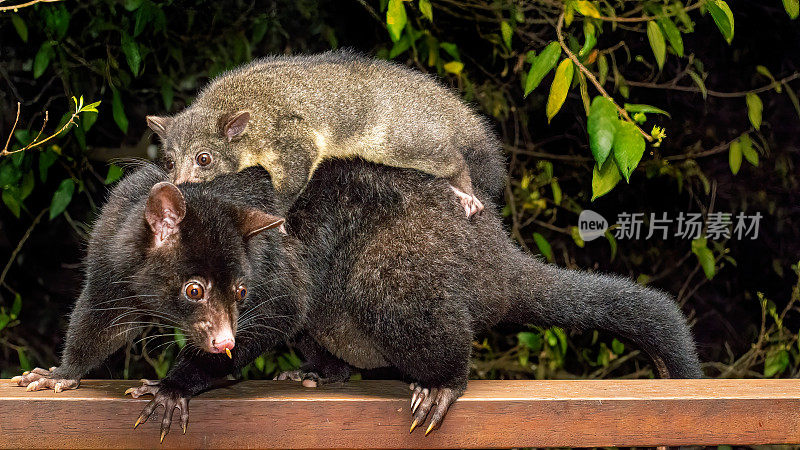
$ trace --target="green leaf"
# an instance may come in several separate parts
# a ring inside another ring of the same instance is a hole
[[[33,368],[32,367],[27,357],[23,348],[24,347],[17,347],[17,351],[20,364],[20,368],[24,371],[29,371]]]
[[[19,315],[22,305],[22,299],[20,294],[16,292],[14,299],[9,315],[12,320],[16,319]]]
[[[508,21],[501,21],[501,33],[503,41],[507,48],[511,49],[512,45],[513,30],[511,26]]]
[[[533,352],[537,352],[541,351],[543,342],[541,333],[527,332],[519,332],[517,335],[518,343],[526,347]]]
[[[707,89],[702,78],[701,79],[700,75],[695,72],[691,70],[688,73],[695,83],[699,88],[701,92],[703,99],[707,99]]]
[[[5,159],[0,165],[0,189],[17,183],[17,181],[21,178],[22,174],[21,170],[13,163],[11,159]]]
[[[757,94],[753,93],[748,93],[746,96],[746,102],[748,109],[748,116],[752,125],[753,125],[756,130],[760,129],[762,121],[763,104]]]
[[[542,80],[555,66],[561,54],[561,46],[556,42],[551,42],[539,55],[535,57],[526,78],[524,94],[526,97],[540,84]]]
[[[560,205],[561,204],[562,196],[562,191],[559,184],[557,180],[553,179],[550,183],[553,195],[553,200],[556,205]]]
[[[163,80],[161,87],[161,95],[165,110],[169,111],[172,106],[174,98],[174,93],[172,85],[169,80]]]
[[[740,169],[742,161],[742,155],[741,144],[739,139],[732,141],[729,148],[729,164],[732,174],[736,175]]]
[[[741,144],[741,148],[744,158],[754,166],[757,167],[759,166],[759,158],[758,154],[754,148],[752,141],[748,134],[743,134],[739,139]]]
[[[133,75],[138,76],[141,61],[141,57],[138,44],[127,33],[123,31],[121,37],[121,47]]]
[[[624,352],[625,346],[623,343],[618,340],[618,339],[614,338],[612,341],[611,349],[615,354],[620,355]]]
[[[607,158],[605,162],[602,166],[595,165],[593,169],[592,186],[592,201],[610,192],[618,183],[622,179],[617,165],[613,158]]]
[[[419,0],[418,6],[422,15],[430,21],[433,22],[433,17],[432,6],[429,0]]]
[[[113,93],[112,108],[112,114],[115,121],[118,126],[123,133],[127,135],[128,127],[128,120],[126,115],[124,109],[120,93],[117,89],[112,89]]]
[[[574,9],[581,14],[585,16],[596,18],[602,17],[601,16],[597,8],[592,2],[588,1],[579,0],[574,2]]]
[[[584,24],[584,33],[585,41],[583,46],[579,52],[579,57],[585,57],[595,46],[597,41],[595,28],[594,25],[587,21]]]
[[[39,158],[39,172],[40,180],[44,183],[47,179],[48,170],[54,163],[57,160],[58,156],[56,153],[49,149],[40,153]],[[0,176],[2,173],[0,170]]]
[[[616,131],[613,146],[613,155],[622,175],[629,183],[631,172],[636,168],[644,153],[645,147],[645,143],[644,139],[636,125],[630,122],[620,121]]]
[[[123,172],[122,168],[114,164],[110,164],[108,171],[107,176],[104,183],[107,185],[112,183],[118,180],[122,176]]]
[[[658,66],[660,71],[663,68],[666,56],[666,44],[664,36],[660,28],[656,22],[652,21],[648,21],[647,26],[647,35]]]
[[[800,12],[800,0],[783,0],[784,7],[787,13],[792,20],[796,19]]]
[[[764,377],[772,377],[785,371],[790,362],[789,357],[789,351],[779,347],[775,347],[769,351],[765,359],[764,370]]]
[[[680,31],[672,20],[668,16],[658,20],[659,25],[671,47],[674,49],[678,57],[683,57],[684,53],[684,47],[682,37]]]
[[[715,259],[712,251],[707,246],[707,242],[705,238],[699,238],[693,240],[691,245],[692,251],[696,256],[702,268],[707,279],[711,280],[715,275],[716,270],[715,263]]]
[[[400,39],[403,30],[407,23],[407,16],[404,4],[402,0],[389,0],[386,16],[387,27],[392,41],[395,42]]]
[[[40,77],[45,71],[49,65],[55,54],[52,45],[48,40],[41,45],[34,58],[33,69],[33,76],[35,79]]]
[[[18,197],[18,190],[14,187],[10,187],[3,190],[2,195],[2,200],[9,210],[16,218],[20,218],[21,207],[20,200]]]
[[[555,77],[552,83],[546,107],[546,113],[549,123],[561,108],[567,96],[572,81],[574,66],[570,59],[564,59],[558,66],[555,73]]]
[[[33,172],[34,171],[30,170],[23,175],[19,193],[20,197],[20,200],[25,200],[32,192],[34,188],[35,184],[35,177]]]
[[[131,12],[138,9],[142,4],[144,0],[124,0],[123,5],[126,11]]]
[[[184,348],[187,342],[187,338],[179,328],[174,328],[174,339],[180,349]]]
[[[636,104],[624,103],[624,109],[630,113],[646,113],[661,114],[665,115],[670,118],[671,118],[669,113],[661,109],[654,106],[643,104]]]
[[[798,115],[798,118],[800,118],[800,102],[792,87],[787,84],[784,84],[786,93],[793,105]]]
[[[75,188],[75,183],[70,177],[62,181],[54,194],[51,202],[49,214],[50,220],[52,220],[63,212],[69,204],[72,198]]]
[[[12,14],[11,17],[12,23],[15,29],[23,42],[28,43],[28,29],[23,19],[16,14]]]
[[[616,108],[612,102],[603,96],[598,96],[593,99],[591,104],[587,122],[587,131],[589,135],[590,148],[593,155],[598,166],[602,166],[610,153],[613,145],[615,132],[619,121]]]
[[[548,262],[553,262],[554,259],[551,246],[544,236],[539,233],[534,233],[533,236],[535,242],[541,254],[546,258]]]
[[[726,2],[722,0],[710,0],[705,4],[713,19],[721,33],[728,43],[730,44],[734,35],[734,18],[732,12]]]

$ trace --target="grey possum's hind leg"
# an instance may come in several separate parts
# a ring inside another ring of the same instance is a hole
[[[419,383],[411,383],[409,388],[413,391],[411,402],[412,423],[409,432],[413,432],[416,427],[425,422],[427,416],[430,414],[430,422],[425,432],[426,435],[432,431],[440,427],[443,420],[450,406],[463,394],[465,387],[453,388],[443,387],[433,388],[425,387]]]
[[[26,391],[30,391],[48,389],[52,389],[57,393],[66,390],[79,388],[80,383],[80,379],[66,378],[58,376],[57,367],[52,367],[48,370],[40,368],[36,368],[29,372],[25,372],[20,376],[16,376],[11,379],[11,383],[16,383],[17,385],[26,387]]]
[[[473,190],[472,181],[466,163],[462,160],[457,173],[449,179],[450,187],[458,198],[468,217],[479,214],[484,210],[484,206],[480,200],[474,195]]]

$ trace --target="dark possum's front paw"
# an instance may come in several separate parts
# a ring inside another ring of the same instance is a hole
[[[59,378],[57,373],[53,374],[58,368],[52,367],[48,370],[40,368],[36,368],[29,372],[25,372],[20,376],[13,377],[11,381],[19,386],[26,386],[26,391],[31,391],[47,389],[52,389],[57,393],[65,390],[78,388],[80,383],[80,379],[73,379]]]
[[[150,415],[160,406],[164,406],[164,413],[161,426],[160,442],[163,442],[164,437],[168,434],[172,420],[173,415],[175,408],[180,409],[181,413],[181,427],[185,435],[188,424],[188,402],[191,397],[178,388],[164,386],[161,381],[141,379],[142,386],[126,390],[125,395],[130,394],[134,398],[149,394],[153,395],[154,397],[143,410],[136,422],[134,428],[147,421]]]
[[[425,433],[425,436],[435,429],[439,428],[449,408],[462,394],[463,390],[440,387],[441,388],[427,388],[418,383],[411,383],[410,388],[413,392],[411,401],[412,423],[409,432],[413,432],[416,427],[424,423],[427,416],[431,413],[430,423]]]
[[[327,381],[317,373],[312,371],[305,371],[299,368],[298,370],[284,371],[278,374],[273,380],[290,380],[298,382],[301,382],[304,387],[317,387]]]

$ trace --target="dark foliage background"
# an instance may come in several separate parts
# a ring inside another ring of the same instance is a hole
[[[45,3],[0,13],[0,145],[9,137],[8,151],[25,147],[38,134],[47,110],[50,117],[39,140],[59,131],[73,116],[72,96],[100,103],[98,111],[75,114],[73,125],[42,145],[0,158],[0,268],[0,378],[34,367],[57,363],[71,305],[79,292],[85,239],[109,185],[120,176],[124,158],[154,158],[157,142],[146,127],[144,115],[179,112],[212,76],[262,55],[313,52],[348,46],[438,75],[493,120],[506,146],[510,174],[504,211],[510,231],[523,247],[568,267],[623,274],[676,295],[691,319],[708,376],[796,376],[800,366],[797,312],[797,266],[800,255],[799,120],[795,94],[800,88],[800,26],[786,14],[797,1],[730,1],[735,19],[734,39],[728,44],[710,10],[720,1],[571,1],[453,0],[409,1],[255,0],[217,1],[88,0]],[[649,104],[670,112],[670,116],[648,113],[642,129],[650,134],[653,124],[666,128],[667,137],[659,148],[650,144],[627,184],[624,180],[608,193],[592,202],[593,155],[590,149],[585,105],[598,91],[577,71],[565,103],[549,124],[545,113],[554,72],[525,98],[525,82],[546,44],[557,40],[558,17],[566,10],[575,19],[564,27],[565,45],[576,54],[592,36],[598,41],[579,61],[596,76],[602,73],[601,58],[610,66],[604,85],[616,103]],[[499,329],[476,340],[473,376],[501,378],[653,377],[647,358],[608,335],[533,329]],[[579,212],[584,209],[596,210],[613,224],[620,212],[667,213],[673,219],[681,212],[763,214],[758,239],[695,241],[680,238],[624,240],[611,238],[585,242],[575,235]],[[181,336],[134,343],[113,357],[92,377],[162,377],[182,342]],[[686,51],[680,57],[671,39],[661,71],[646,29],[648,18],[674,16]],[[244,374],[249,377],[271,377],[276,370],[300,363],[290,348],[260,357]],[[754,144],[738,169],[729,145],[745,133]],[[756,93],[764,106],[758,130],[746,103],[746,93]],[[17,101],[22,107],[16,127]],[[679,20],[684,5],[688,20]]]

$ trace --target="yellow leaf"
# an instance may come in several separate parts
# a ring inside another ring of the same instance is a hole
[[[555,75],[550,91],[546,107],[546,114],[549,122],[557,113],[561,108],[565,100],[572,82],[574,66],[570,59],[564,59],[558,66],[556,70]]]
[[[443,65],[443,67],[447,72],[452,73],[456,75],[460,75],[462,71],[464,66],[463,63],[456,61],[452,61]]]
[[[574,6],[577,11],[581,14],[585,16],[596,18],[602,17],[596,7],[592,2],[588,1],[577,1]]]

